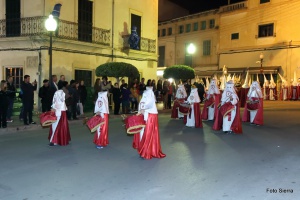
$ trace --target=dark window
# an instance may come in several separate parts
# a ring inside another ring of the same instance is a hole
[[[181,25],[179,27],[179,32],[180,34],[184,32],[184,27],[185,26]]]
[[[211,54],[211,40],[207,40],[203,41],[203,55],[206,56]]]
[[[210,25],[209,23],[210,30],[211,29],[215,27],[215,21],[216,20],[213,19],[209,20]]]
[[[201,30],[205,30],[206,28],[206,21],[201,21]]]
[[[162,36],[166,36],[166,29],[162,29]]]
[[[162,67],[165,66],[165,46],[159,46],[159,56],[158,67]]]
[[[232,33],[231,36],[231,40],[239,39],[239,33]]]
[[[92,21],[93,15],[93,2],[88,0],[78,0],[78,40],[88,42],[92,42],[92,29],[93,25]]]
[[[131,31],[133,27],[133,26],[137,27],[137,30],[136,31],[139,37],[141,37],[141,16],[133,14],[131,14]],[[138,44],[139,50],[140,48],[140,39]]]
[[[198,22],[197,22],[193,24],[193,31],[197,31],[198,29]]]
[[[6,0],[6,37],[13,37],[20,36],[21,32],[20,17],[20,0]]]
[[[158,37],[160,37],[160,30],[158,30]]]
[[[75,80],[79,82],[82,80],[84,81],[85,86],[90,87],[92,86],[92,71],[86,70],[79,70],[75,69]]]
[[[271,24],[259,25],[259,30],[258,37],[266,37],[273,36],[274,34],[274,25],[273,23]]]
[[[6,79],[10,76],[12,76],[13,77],[14,85],[16,88],[20,88],[21,82],[22,84],[23,76],[23,67],[8,67],[6,68],[5,69],[5,75],[4,79]]]
[[[266,3],[270,2],[270,0],[260,0],[260,4]]]
[[[186,27],[186,32],[190,32],[191,30],[191,24],[187,24]]]
[[[170,28],[172,27],[168,28],[168,35],[172,35],[172,28]]]

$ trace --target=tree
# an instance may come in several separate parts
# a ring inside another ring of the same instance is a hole
[[[96,68],[96,76],[100,76],[115,77],[117,80],[117,82],[121,81],[119,80],[125,77],[132,77],[137,78],[139,75],[138,69],[134,66],[131,64],[123,62],[109,62],[101,65]]]
[[[165,69],[164,72],[163,76],[165,79],[172,78],[176,80],[182,79],[183,80],[191,79],[195,78],[195,74],[194,69],[188,66],[184,65],[174,65]]]

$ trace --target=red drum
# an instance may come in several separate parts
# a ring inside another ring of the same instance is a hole
[[[47,112],[45,112],[40,115],[40,122],[42,126],[49,126],[55,122],[57,121],[57,116],[56,118],[55,112],[49,111]]]
[[[144,116],[142,115],[133,115],[128,117],[123,121],[125,122],[125,126],[128,134],[134,134],[139,133],[142,129],[143,128],[147,125],[146,124],[144,120]]]
[[[235,106],[230,103],[232,102],[228,102],[226,103],[221,106],[220,107],[220,112],[224,118],[225,117],[233,110],[234,110]]]
[[[190,107],[191,105],[185,103],[181,103],[179,107],[179,112],[183,114],[184,115],[188,115],[190,112]]]
[[[91,117],[86,123],[88,127],[91,131],[92,133],[96,131],[98,127],[99,127],[104,124],[105,121],[104,118],[103,118],[99,115],[94,115],[96,116]]]
[[[247,110],[250,111],[254,111],[258,110],[259,105],[259,101],[247,101]]]

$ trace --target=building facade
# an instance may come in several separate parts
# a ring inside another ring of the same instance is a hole
[[[229,73],[244,73],[248,68],[251,74],[261,74],[261,66],[263,71],[266,75],[269,81],[271,72],[276,80],[277,71],[287,80],[292,80],[295,71],[299,79],[300,75],[300,45],[300,39],[298,22],[300,18],[300,14],[298,11],[300,4],[299,0],[290,1],[288,0],[250,0],[221,7],[216,11],[209,11],[214,14],[203,16],[208,12],[199,13],[197,21],[207,20],[214,18],[217,29],[209,30],[186,33],[186,26],[192,26],[197,14],[184,17],[185,18],[171,20],[167,22],[159,24],[159,49],[165,48],[165,62],[159,65],[170,66],[174,64],[185,64],[184,56],[179,53],[185,51],[183,43],[195,42],[198,49],[193,57],[193,66],[200,74],[205,74],[202,69],[208,74],[212,74],[215,69],[207,67],[217,65],[216,71],[221,71],[224,65],[227,66]],[[201,41],[208,40],[205,38],[211,38],[211,54],[208,58],[203,55],[204,45]],[[162,29],[168,29],[168,26],[177,28],[172,39],[167,36],[162,35]],[[179,21],[184,25],[184,33],[180,34]],[[171,57],[174,59],[170,59],[170,55],[178,55]],[[209,69],[213,71],[208,73]],[[177,54],[172,53],[177,51]]]
[[[0,0],[0,67],[1,65],[0,75],[1,79],[5,79],[10,75],[14,76],[16,85],[18,88],[22,80],[23,75],[27,74],[31,76],[32,82],[35,78],[40,86],[43,79],[48,79],[49,75],[49,33],[45,28],[44,23],[56,4],[61,4],[60,15],[57,20],[58,24],[58,28],[53,35],[52,70],[52,74],[61,75],[65,75],[67,82],[72,79],[79,80],[84,80],[87,86],[92,86],[96,77],[95,70],[98,66],[104,63],[113,61],[118,62],[126,62],[132,64],[137,67],[140,73],[140,77],[151,78],[156,77],[157,57],[157,40],[158,0],[144,0],[142,4],[137,0],[126,1],[120,0],[51,0],[47,1],[41,0]],[[139,50],[134,50],[129,48],[128,39],[133,26],[137,26],[137,31],[140,37]],[[115,79],[110,78],[114,84]]]

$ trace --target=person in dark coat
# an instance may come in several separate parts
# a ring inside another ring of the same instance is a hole
[[[43,85],[40,89],[39,87],[39,91],[38,94],[41,99],[42,107],[42,112],[46,112],[51,110],[52,100],[53,98],[51,89],[49,85],[49,80],[45,79],[43,82]]]
[[[7,116],[6,115],[7,119],[7,122],[13,122],[13,120],[11,118],[13,110],[13,106],[16,95],[16,89],[13,83],[13,77],[11,76],[8,77],[7,86],[7,92],[6,92],[8,97],[8,101]]]
[[[0,90],[0,127],[5,128],[7,127],[7,120],[6,122],[7,114],[7,110],[9,101],[8,99],[7,86],[7,82],[4,80],[1,81]]]
[[[82,106],[84,110],[84,106],[86,102],[87,96],[87,90],[85,84],[84,86],[84,82],[85,81],[81,80],[79,86],[78,85],[79,99],[80,103],[82,103]]]
[[[24,78],[24,80],[21,85],[22,95],[23,113],[23,119],[24,125],[35,124],[37,123],[32,120],[32,114],[34,102],[34,92],[37,88],[37,84],[36,80],[32,83],[30,83],[30,77],[29,75],[25,75]]]
[[[77,104],[79,100],[79,95],[77,90],[76,89],[76,81],[71,79],[70,84],[68,88],[69,94],[70,94],[72,98],[71,109],[71,113],[73,120],[77,120],[78,119],[77,116]]]
[[[60,76],[60,80],[59,80],[57,85],[59,90],[62,89],[63,85],[63,84],[65,81],[65,77],[66,76],[62,75]]]
[[[120,106],[121,100],[121,91],[119,87],[118,83],[115,83],[113,88],[112,89],[113,98],[114,104],[114,115],[119,115]]]

